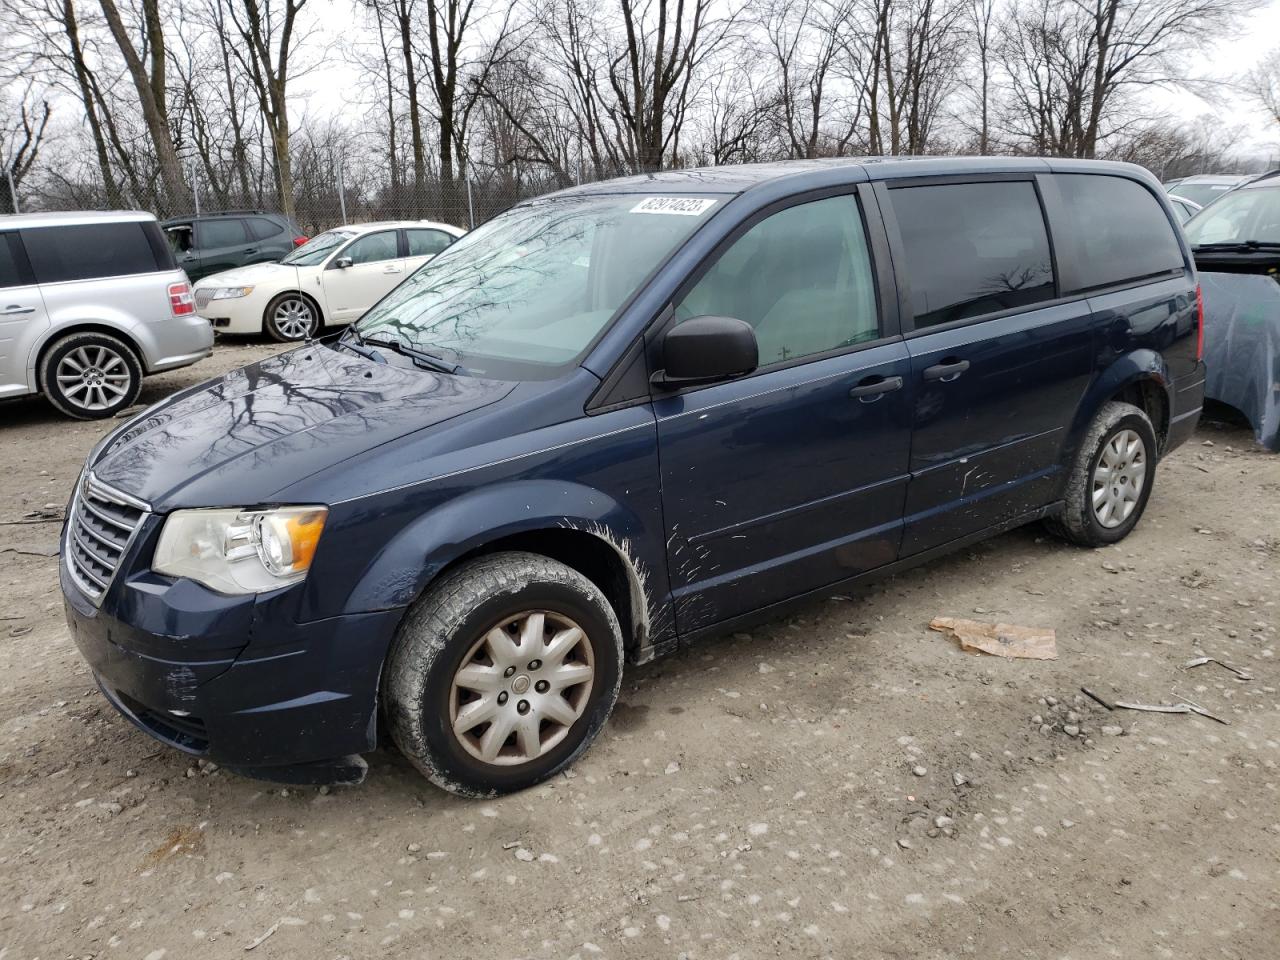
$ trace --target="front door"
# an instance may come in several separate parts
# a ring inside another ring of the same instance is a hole
[[[323,273],[322,282],[327,308],[327,317],[330,322],[348,323],[356,319],[397,285],[404,277],[404,262],[399,249],[398,231],[393,229],[366,234],[354,240],[330,259]]]
[[[893,561],[898,556],[909,449],[908,356],[904,343],[882,324],[878,292],[860,203],[850,194],[796,204],[761,220],[725,249],[676,306],[676,322],[697,315],[733,315],[755,327],[761,363],[753,375],[655,399],[670,580],[679,631],[686,634]]]
[[[1069,424],[1088,385],[1094,361],[1092,322],[1087,302],[1051,303],[1058,295],[1052,254],[1036,183],[1031,177],[996,181],[916,185],[887,190],[891,228],[896,224],[908,286],[909,313],[903,320],[909,354],[914,423],[903,552],[904,557],[1020,517],[1050,501],[1059,481],[1061,454]]]

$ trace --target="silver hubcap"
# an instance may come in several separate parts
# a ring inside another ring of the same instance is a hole
[[[276,329],[282,336],[291,339],[301,339],[311,332],[314,322],[314,314],[309,304],[304,300],[297,298],[290,298],[280,302],[274,311],[273,322]]]
[[[81,409],[95,412],[108,409],[126,397],[132,385],[132,375],[123,357],[117,351],[105,346],[84,346],[71,351],[58,362],[55,375],[60,391],[67,401]]]
[[[508,619],[489,630],[474,645],[454,677],[450,695],[450,722],[455,735],[468,753],[487,764],[514,765],[534,760],[561,742],[587,706],[594,676],[594,656],[587,634],[567,616],[547,611],[528,611]]]
[[[1126,429],[1115,434],[1105,446],[1093,474],[1092,491],[1092,503],[1096,518],[1103,527],[1110,528],[1118,527],[1126,521],[1137,507],[1146,479],[1146,449],[1142,439],[1135,431]]]

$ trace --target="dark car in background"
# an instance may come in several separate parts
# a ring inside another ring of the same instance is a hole
[[[473,797],[522,789],[565,769],[601,730],[618,696],[623,667],[780,613],[789,604],[883,577],[1036,519],[1076,545],[1112,545],[1134,530],[1152,493],[1158,460],[1190,436],[1202,406],[1195,266],[1161,186],[1140,167],[1094,161],[928,158],[799,162],[664,172],[577,187],[518,205],[445,248],[344,331],[174,395],[105,437],[92,452],[69,505],[60,572],[70,630],[110,703],[156,739],[243,772],[286,781],[358,780],[382,729],[433,783]]]
[[[257,210],[245,210],[168,219],[161,223],[178,264],[193,282],[211,274],[257,263],[277,261],[307,240],[294,220],[281,214]]]

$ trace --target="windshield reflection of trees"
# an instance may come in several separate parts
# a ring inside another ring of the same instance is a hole
[[[614,197],[598,200],[550,201],[511,212],[506,223],[493,223],[482,244],[426,265],[359,324],[362,335],[378,338],[389,334],[419,347],[441,347],[465,353],[482,340],[497,341],[505,334],[534,330],[588,311],[600,311],[602,323],[676,239],[661,218],[636,216],[623,235],[622,221],[639,197]],[[595,332],[589,330],[577,345],[560,345],[571,355]],[[611,242],[621,248],[612,256],[599,255]],[[682,235],[693,226],[680,223]]]
[[[234,371],[145,418],[117,438],[103,456],[110,459],[109,482],[134,491],[148,490],[152,474],[173,469],[174,461],[187,456],[192,468],[212,468],[237,458],[237,469],[251,470],[265,465],[283,452],[272,442],[324,425],[323,435],[309,441],[329,445],[348,437],[367,439],[371,432],[408,423],[430,422],[431,412],[443,406],[456,406],[461,398],[482,395],[507,387],[484,380],[437,376],[417,370],[404,370],[380,365],[372,372],[369,363],[318,347],[289,353]]]

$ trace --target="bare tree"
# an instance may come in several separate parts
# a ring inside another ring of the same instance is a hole
[[[1040,151],[1083,157],[1097,157],[1105,139],[1121,133],[1137,119],[1134,114],[1134,98],[1151,88],[1184,85],[1192,80],[1191,69],[1204,42],[1230,29],[1240,16],[1258,6],[1258,0],[1074,0],[1061,4],[1022,0],[1006,22],[1000,59],[1014,89],[1013,129]]]
[[[1280,124],[1280,48],[1275,48],[1268,54],[1251,70],[1245,75],[1242,85],[1246,93],[1254,102],[1265,110],[1271,122]]]
[[[142,51],[135,47],[114,0],[99,0],[103,14],[126,65],[138,97],[140,109],[156,155],[166,200],[171,205],[186,203],[189,193],[169,122],[166,81],[166,43],[157,0],[141,0],[144,40]],[[148,56],[149,66],[142,61],[144,53]]]
[[[232,53],[249,78],[257,98],[259,110],[269,133],[271,152],[275,167],[281,211],[290,216],[294,213],[294,187],[291,169],[288,84],[296,65],[293,59],[308,34],[300,28],[298,17],[308,0],[225,0],[228,18],[243,43],[232,46]]]

